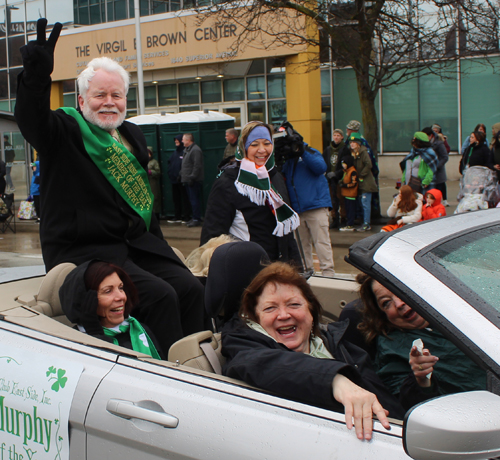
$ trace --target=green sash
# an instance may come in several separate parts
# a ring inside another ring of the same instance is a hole
[[[133,350],[139,352],[146,354],[156,359],[161,359],[152,341],[138,320],[130,316],[119,325],[113,328],[109,328],[103,327],[103,329],[105,336],[112,337],[114,345],[119,345],[118,339],[115,337],[123,333],[129,333],[131,340]]]
[[[149,231],[153,206],[153,197],[146,172],[134,155],[127,150],[122,144],[117,142],[108,132],[91,123],[87,122],[76,109],[62,106],[61,110],[76,119],[79,125],[86,150],[93,161],[105,177],[127,203],[144,221]]]

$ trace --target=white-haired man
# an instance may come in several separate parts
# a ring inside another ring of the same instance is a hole
[[[38,152],[42,174],[41,195],[44,218],[41,222],[40,233],[42,252],[47,270],[63,262],[71,262],[78,265],[88,260],[99,259],[120,265],[131,277],[139,292],[139,304],[133,309],[133,316],[150,327],[166,355],[171,344],[183,336],[203,329],[203,287],[178,258],[164,239],[158,222],[152,211],[152,198],[145,169],[148,161],[146,140],[139,127],[124,120],[126,113],[126,99],[129,83],[128,73],[117,63],[107,58],[93,59],[78,78],[79,94],[78,99],[79,109],[63,108],[54,111],[50,110],[50,75],[53,69],[53,53],[61,28],[61,24],[55,24],[48,41],[45,34],[47,20],[39,19],[37,27],[37,39],[21,48],[24,69],[18,78],[18,90],[15,116],[24,137]]]

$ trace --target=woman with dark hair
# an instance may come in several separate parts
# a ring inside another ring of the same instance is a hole
[[[484,143],[487,136],[481,131],[475,131],[469,135],[470,145],[464,152],[460,163],[459,170],[462,175],[464,174],[464,170],[471,166],[484,166],[494,170],[491,152],[489,148]]]
[[[363,305],[361,322],[358,326],[368,344],[376,343],[375,367],[378,375],[394,395],[399,397],[401,403],[406,410],[416,404],[437,396],[460,392],[486,389],[486,373],[446,338],[430,327],[428,322],[398,297],[374,279],[365,274],[360,274],[357,278],[360,288],[360,294]]]
[[[403,412],[396,399],[391,396],[375,374],[366,352],[343,339],[348,322],[330,323],[325,330],[319,327],[323,309],[307,281],[290,265],[277,262],[263,268],[246,289],[242,299],[240,310],[222,329],[222,354],[228,358],[222,373],[284,397],[345,413],[347,428],[352,429],[352,418],[358,439],[371,439],[372,423],[372,414],[376,415],[384,427],[388,428],[387,413],[396,418],[402,417]]]
[[[176,147],[170,156],[168,160],[167,172],[172,186],[172,199],[174,206],[174,218],[166,221],[170,223],[187,223],[190,219],[191,210],[186,188],[182,183],[180,174],[182,162],[184,154],[184,145],[182,141],[183,134],[175,135],[174,142]]]
[[[388,224],[380,230],[384,232],[389,232],[408,224],[419,222],[422,218],[423,197],[421,193],[416,193],[409,185],[403,185],[387,210],[387,214],[391,219]]]
[[[254,121],[244,125],[235,156],[236,160],[222,166],[220,174],[214,183],[208,199],[200,243],[202,246],[212,238],[225,234],[230,234],[243,241],[252,241],[263,247],[271,260],[292,261],[301,266],[300,256],[292,232],[299,226],[300,220],[298,214],[290,207],[285,181],[275,166],[274,147],[272,135],[273,131],[271,126],[258,121]]]
[[[485,136],[485,140],[484,142],[487,147],[489,147],[489,143],[486,135],[487,131],[486,130],[486,126],[482,123],[478,123],[475,128],[473,132],[482,132]],[[470,140],[470,134],[465,140],[461,148],[461,155],[463,156],[466,151],[469,147],[471,143]]]
[[[115,344],[146,354],[154,358],[161,359],[161,351],[151,331],[130,315],[132,308],[138,304],[138,294],[134,284],[127,273],[121,268],[113,264],[97,260],[82,264],[69,273],[59,292],[63,311],[71,322],[75,323],[80,331]]]
[[[403,172],[402,179],[402,184],[408,185],[416,192],[422,194],[424,189],[433,188],[434,176],[438,166],[438,159],[436,154],[432,148],[427,134],[423,132],[416,132],[411,142],[412,148],[410,152],[400,164],[401,170]]]

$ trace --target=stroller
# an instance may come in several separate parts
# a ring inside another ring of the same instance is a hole
[[[495,206],[500,199],[498,191],[498,181],[496,173],[484,166],[473,166],[466,169],[460,181],[460,190],[457,198],[459,201],[455,214],[491,208]]]

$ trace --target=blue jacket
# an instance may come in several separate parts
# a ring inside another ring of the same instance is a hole
[[[40,177],[40,170],[39,161],[35,161],[36,169],[37,170],[33,172],[31,183],[30,192],[31,196],[40,195],[39,185]]]
[[[285,177],[287,187],[292,207],[299,214],[306,211],[326,207],[331,208],[332,206],[328,183],[325,174],[327,167],[322,154],[317,150],[306,146],[304,154],[297,159],[291,159],[286,161],[283,166],[282,172]]]

